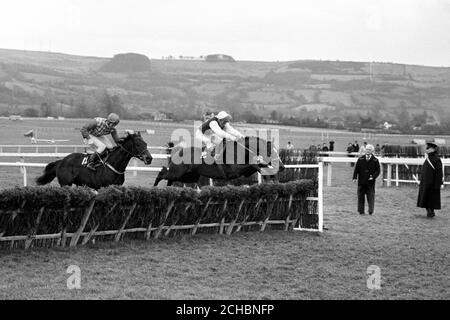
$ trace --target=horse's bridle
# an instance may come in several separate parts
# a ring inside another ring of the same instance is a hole
[[[135,157],[143,161],[142,156],[143,158],[143,154],[148,150],[146,149],[144,150],[140,153],[138,155],[134,154],[134,150],[135,144],[133,140],[132,145],[132,151],[130,152],[126,149],[120,144],[117,144],[121,149],[127,153],[132,157]]]
[[[271,145],[272,150],[270,151],[275,153],[277,158],[273,160],[277,160],[281,162],[282,164],[282,161],[276,148],[272,146]],[[251,150],[244,145],[237,141],[234,141],[239,145],[240,145],[250,152],[254,154],[255,154],[255,152]],[[259,157],[260,155],[257,154],[255,157]],[[272,161],[272,159],[270,160]]]
[[[126,149],[120,144],[117,144],[119,147],[129,155],[132,157],[136,157],[142,161],[144,161],[142,158],[143,153],[148,149],[143,150],[139,155],[136,155],[133,153],[134,149],[134,142],[131,143],[133,143],[132,148],[132,152],[130,152]],[[105,165],[117,174],[122,175],[126,172],[120,172],[113,167],[113,166],[108,163],[105,163]]]

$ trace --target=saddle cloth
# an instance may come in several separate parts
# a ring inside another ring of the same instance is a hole
[[[96,168],[103,165],[104,162],[105,164],[106,163],[109,157],[109,151],[106,156],[103,158],[102,159],[103,163],[101,161],[96,161],[94,164],[94,168]],[[82,167],[86,167],[89,159],[90,154],[84,154],[84,157],[82,158],[81,165]]]

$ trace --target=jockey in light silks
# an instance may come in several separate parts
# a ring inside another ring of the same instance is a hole
[[[108,139],[107,135],[111,134],[114,142],[118,142],[120,139],[117,133],[116,126],[120,121],[119,116],[114,113],[110,113],[106,119],[98,117],[87,123],[80,130],[84,140],[83,140],[85,144],[89,145],[95,149],[95,153],[90,154],[86,167],[94,171],[96,170],[94,166],[95,162],[107,154],[107,149],[113,149],[116,145],[109,139]]]
[[[206,150],[211,150],[215,146],[215,142],[212,140],[221,141],[224,139],[234,141],[244,137],[239,131],[235,129],[230,125],[231,115],[224,111],[221,111],[215,116],[211,118],[206,121],[196,130],[195,137],[198,141],[200,141],[205,150],[202,154],[202,156],[206,155]]]
[[[239,131],[235,129],[230,125],[231,115],[224,111],[221,111],[215,116],[211,118],[206,121],[196,130],[195,135],[195,139],[202,143],[202,158],[206,157],[207,153],[208,152],[215,147],[216,143],[220,143],[223,139],[234,141],[240,138],[244,137]],[[224,179],[226,179],[226,175],[222,166],[222,164],[218,164],[217,167]],[[216,154],[215,159],[217,160],[220,154]],[[222,149],[220,153],[222,153]]]

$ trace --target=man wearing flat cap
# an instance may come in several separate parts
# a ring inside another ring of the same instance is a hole
[[[353,182],[358,181],[358,187],[357,191],[358,201],[358,211],[361,215],[364,214],[365,203],[365,199],[367,196],[368,207],[370,216],[374,213],[375,190],[375,179],[379,176],[380,172],[380,164],[377,158],[373,155],[374,149],[373,144],[368,144],[365,148],[365,154],[359,157],[356,163],[353,175]]]
[[[427,217],[431,218],[435,216],[434,209],[438,210],[441,209],[441,204],[440,189],[443,182],[443,173],[441,160],[437,154],[438,145],[431,141],[426,141],[426,159],[422,167],[422,172],[417,203],[417,207],[425,208],[427,212]]]

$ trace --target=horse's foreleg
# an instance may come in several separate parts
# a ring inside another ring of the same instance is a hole
[[[260,165],[252,165],[252,166],[255,170],[257,172],[261,174],[262,171]]]
[[[167,168],[163,167],[163,169],[158,173],[157,178],[156,178],[153,186],[157,186],[161,180],[167,179]]]
[[[156,178],[153,186],[157,186],[162,179],[159,174],[157,177],[158,178]]]

